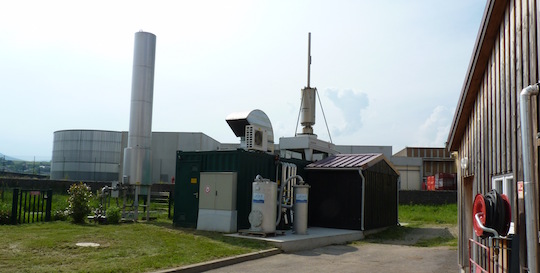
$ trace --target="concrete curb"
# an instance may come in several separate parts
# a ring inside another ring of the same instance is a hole
[[[276,255],[283,252],[278,248],[271,248],[273,249],[264,250],[252,253],[245,254],[232,257],[224,258],[207,262],[200,263],[181,267],[162,270],[156,271],[151,272],[153,273],[195,273],[202,272],[231,265],[243,262]]]

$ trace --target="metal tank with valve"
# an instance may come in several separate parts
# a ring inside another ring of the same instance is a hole
[[[281,212],[283,207],[293,208],[294,215],[293,220],[293,232],[301,236],[307,234],[308,214],[308,198],[310,185],[305,184],[301,176],[297,175],[291,176],[283,182],[278,192],[277,183],[263,178],[258,174],[252,185],[252,209],[249,215],[249,221],[251,226],[248,233],[252,232],[268,234],[276,232],[276,226],[278,226],[281,219]],[[294,201],[292,206],[283,204],[283,200],[277,200],[282,198],[283,190],[293,178],[298,181],[293,187],[293,191]]]
[[[275,233],[276,229],[276,223],[277,191],[277,183],[263,178],[259,174],[257,176],[252,184],[252,209],[249,215],[250,231],[253,231],[265,233]]]

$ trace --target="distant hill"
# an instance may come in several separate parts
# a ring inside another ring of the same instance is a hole
[[[0,158],[2,158],[2,160],[5,156],[5,160],[16,161],[22,161],[22,160],[12,157],[5,155],[1,153],[0,154]]]

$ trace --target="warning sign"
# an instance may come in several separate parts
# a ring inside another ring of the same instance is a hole
[[[524,185],[523,181],[518,181],[517,185],[518,199],[524,199]]]

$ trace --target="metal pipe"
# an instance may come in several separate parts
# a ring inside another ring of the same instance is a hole
[[[494,229],[486,227],[482,224],[480,217],[481,214],[482,216],[482,213],[476,213],[474,216],[476,221],[478,225],[482,230],[493,234],[495,238],[499,238],[499,236],[498,232]]]
[[[530,113],[530,108],[531,96],[539,94],[539,88],[538,84],[534,84],[523,89],[520,94],[520,112],[522,139],[523,176],[524,190],[525,214],[526,235],[527,247],[527,255],[529,272],[534,273],[538,273],[538,245],[539,241],[538,234],[538,227],[537,222],[538,212],[536,208],[535,187],[533,180],[532,171],[535,165],[533,161],[533,155],[531,151],[533,133],[532,135],[531,124],[533,119]]]
[[[364,225],[365,220],[364,222],[365,217],[364,213],[365,195],[365,178],[363,174],[363,169],[361,168],[358,170],[362,180],[362,192],[361,211],[361,230],[363,231],[365,230]]]
[[[298,178],[299,180],[299,185],[303,185],[305,183],[304,182],[303,178],[299,175],[293,175],[295,176],[291,176],[286,180],[285,180],[283,184],[282,184],[278,193],[279,199],[278,212],[278,216],[276,222],[276,226],[279,225],[281,218],[281,211],[282,207],[288,208],[292,208],[294,206],[290,205],[283,205],[282,202],[281,198],[283,188],[288,184],[290,180],[294,178]]]

